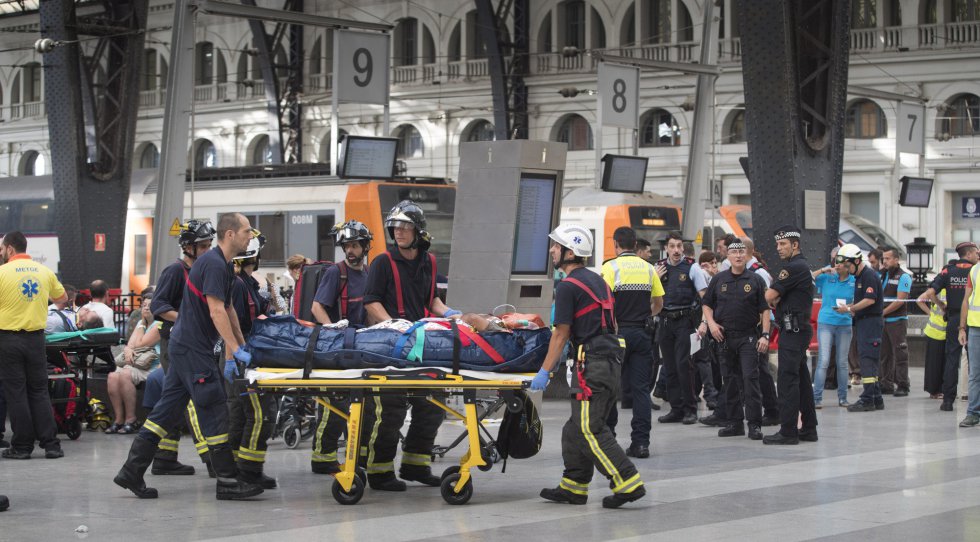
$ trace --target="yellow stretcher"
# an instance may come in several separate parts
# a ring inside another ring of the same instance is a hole
[[[458,374],[452,374],[451,370],[434,367],[408,369],[387,368],[383,369],[314,370],[304,379],[304,369],[288,369],[258,368],[247,371],[246,378],[260,389],[275,391],[298,390],[311,395],[321,395],[314,399],[325,408],[347,420],[348,428],[344,463],[332,486],[332,494],[338,503],[348,505],[356,504],[363,496],[367,480],[365,470],[357,466],[361,422],[365,398],[380,395],[391,395],[423,397],[465,423],[468,447],[457,466],[451,466],[442,473],[440,487],[442,496],[448,504],[461,505],[469,502],[473,492],[471,468],[490,468],[483,454],[480,439],[480,424],[476,403],[477,390],[496,391],[510,411],[518,413],[523,406],[514,393],[527,387],[534,374],[520,373],[503,373],[461,370]],[[349,414],[338,409],[321,397],[338,393],[349,394],[350,410]],[[444,400],[451,396],[463,396],[464,410],[460,412],[448,406]]]

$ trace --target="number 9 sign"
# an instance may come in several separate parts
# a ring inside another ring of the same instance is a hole
[[[389,61],[390,35],[344,30],[334,30],[334,76],[333,85],[339,101],[349,103],[387,104],[389,96]]]

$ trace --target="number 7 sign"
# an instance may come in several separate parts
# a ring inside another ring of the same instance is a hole
[[[902,102],[898,104],[897,115],[897,125],[896,144],[899,152],[918,154],[924,154],[924,124],[925,110],[924,106]]]
[[[389,97],[389,67],[390,35],[342,30],[334,30],[334,72],[333,87],[339,102],[350,103],[361,103],[387,105]]]

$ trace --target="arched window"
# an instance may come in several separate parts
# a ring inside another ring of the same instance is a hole
[[[394,30],[392,44],[394,49],[393,54],[393,58],[395,66],[405,66],[418,64],[418,20],[410,17],[399,20],[396,25]]]
[[[742,104],[729,114],[725,122],[722,143],[727,144],[746,143],[745,120],[745,110]]]
[[[645,4],[643,12],[646,16],[641,22],[642,45],[653,44],[663,44],[672,42],[671,27],[671,0],[643,0]]]
[[[47,174],[46,167],[46,163],[43,155],[36,151],[27,151],[22,157],[20,169],[20,174],[24,176],[37,176]]]
[[[973,94],[960,94],[947,102],[944,108],[940,109],[939,127],[937,139],[947,139],[951,137],[957,137],[972,136],[980,134],[980,97]]]
[[[211,168],[217,167],[217,153],[214,145],[210,140],[202,139],[196,142],[194,146],[194,164],[196,169]]]
[[[250,159],[250,164],[255,165],[269,164],[273,162],[273,149],[268,135],[263,134],[257,137],[253,144]]]
[[[626,13],[621,23],[620,30],[620,47],[632,47],[637,45],[636,41],[635,22],[635,4],[631,3],[627,9]]]
[[[214,46],[212,42],[200,42],[195,47],[195,85],[209,85],[215,83],[222,83],[227,82],[227,68],[222,54]]]
[[[857,100],[849,105],[846,111],[845,122],[845,138],[872,139],[886,136],[886,122],[883,112],[877,104],[869,100]]]
[[[875,28],[877,25],[877,0],[851,0],[851,28]]]
[[[459,62],[462,58],[461,29],[461,23],[457,22],[450,35],[448,46],[448,61],[453,62]]]
[[[145,143],[139,155],[139,159],[138,168],[143,169],[149,169],[158,168],[160,155],[159,151],[153,143]]]
[[[688,9],[684,3],[678,0],[678,15],[679,15],[677,31],[677,42],[690,42],[694,41],[695,30],[693,20]]]
[[[963,22],[980,20],[980,1],[976,0],[952,0],[950,16],[950,22]]]
[[[397,158],[401,159],[414,158],[420,158],[424,156],[424,144],[420,132],[412,124],[404,124],[397,127],[394,133],[394,137],[398,138],[397,153]]]
[[[22,94],[24,103],[29,103],[40,102],[42,99],[42,68],[40,64],[36,62],[32,62],[22,66],[23,80],[23,87]]]
[[[538,51],[542,53],[548,53],[553,50],[552,27],[552,14],[550,11],[545,17],[541,24],[538,34]]]
[[[467,128],[464,135],[464,141],[468,142],[485,141],[494,141],[495,137],[494,126],[489,121],[481,119],[473,122]]]
[[[587,150],[594,149],[593,133],[589,124],[582,116],[575,114],[571,114],[562,119],[557,128],[555,136],[555,141],[568,143],[568,151]]]
[[[590,47],[602,49],[606,47],[606,35],[604,22],[597,10],[594,7],[590,9],[592,26],[590,38],[591,40]]]
[[[561,45],[564,46],[576,47],[582,50],[586,48],[586,8],[584,0],[569,0],[560,5],[559,12],[560,29],[562,33],[561,40]]]
[[[422,60],[423,64],[434,64],[436,61],[436,51],[434,38],[430,30],[423,25],[420,25],[422,30]]]
[[[680,129],[672,115],[664,109],[656,109],[645,113],[641,120],[640,145],[644,147],[673,146],[680,145]]]

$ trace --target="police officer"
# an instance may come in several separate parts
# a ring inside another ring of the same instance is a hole
[[[216,496],[218,500],[240,500],[260,494],[263,490],[261,486],[240,481],[229,443],[226,397],[221,374],[213,359],[214,348],[219,338],[223,339],[226,352],[225,371],[237,372],[236,360],[247,364],[252,357],[241,348],[244,342],[235,310],[231,305],[234,274],[230,261],[234,256],[246,249],[254,231],[246,217],[238,213],[221,215],[217,228],[218,246],[200,257],[193,266],[186,281],[180,315],[174,327],[169,345],[171,366],[165,377],[164,389],[161,397],[133,442],[127,460],[113,480],[116,484],[131,491],[140,498],[157,498],[156,489],[146,487],[143,477],[161,439],[165,437],[192,398],[198,412],[201,429],[210,448],[212,464],[217,476]]]
[[[948,263],[935,278],[926,291],[919,297],[919,301],[927,301],[938,304],[945,313],[947,325],[944,372],[943,377],[943,399],[940,409],[944,411],[952,411],[957,392],[959,369],[962,347],[958,340],[962,301],[963,301],[970,270],[980,259],[977,245],[971,242],[961,242],[955,248],[960,259]],[[936,293],[946,289],[947,299],[944,303],[937,298]]]
[[[738,239],[727,244],[727,257],[731,266],[713,277],[704,296],[702,308],[704,321],[697,331],[702,337],[707,331],[718,342],[721,355],[726,425],[717,433],[721,437],[746,435],[742,415],[748,422],[748,439],[762,440],[762,397],[759,385],[759,355],[768,351],[770,320],[770,312],[765,297],[766,283],[759,275],[746,269],[747,246]]]
[[[395,245],[374,259],[369,269],[364,298],[365,311],[370,324],[397,318],[416,321],[430,314],[447,318],[461,316],[461,311],[450,309],[436,295],[437,266],[435,256],[428,252],[431,242],[422,208],[412,200],[405,200],[395,205],[386,217],[385,225]],[[443,411],[422,397],[385,396],[372,398],[373,404],[366,405],[366,415],[362,426],[368,434],[366,439],[368,483],[372,489],[391,491],[405,491],[406,484],[394,477],[394,461],[400,431],[410,405],[412,409],[411,424],[404,440],[402,462],[399,475],[403,480],[416,481],[435,487],[440,485],[440,478],[432,474],[430,463],[433,444],[443,417]]]
[[[327,324],[346,319],[350,327],[359,327],[365,324],[363,297],[367,280],[366,262],[373,236],[364,224],[354,219],[343,224],[335,226],[331,232],[335,241],[335,245],[343,250],[345,258],[336,265],[330,267],[323,273],[317,288],[312,306],[312,312],[318,323]],[[322,416],[314,434],[311,468],[314,473],[333,475],[341,471],[337,455],[338,440],[347,427],[346,420],[327,408],[323,408]],[[334,397],[324,397],[332,406],[344,412],[349,411],[349,399]]]
[[[703,271],[693,259],[684,256],[684,242],[679,232],[669,232],[666,237],[667,258],[657,262],[656,269],[665,289],[664,308],[661,314],[660,344],[663,360],[663,376],[667,381],[667,395],[672,408],[667,414],[658,418],[659,423],[674,423],[693,424],[697,422],[697,405],[694,392],[693,373],[690,352],[690,336],[695,330],[695,322],[700,321],[701,313],[699,308],[700,298],[707,286],[707,280]]]
[[[626,452],[629,457],[645,458],[649,456],[651,421],[652,349],[650,335],[646,328],[647,319],[659,313],[662,308],[664,291],[653,265],[638,257],[634,252],[636,244],[636,234],[632,228],[623,226],[616,229],[613,235],[614,247],[617,256],[603,263],[601,270],[603,279],[612,290],[615,300],[615,315],[620,335],[626,342],[622,374],[622,386],[629,390],[629,398],[632,405],[631,444]],[[609,427],[615,429],[618,419],[617,409],[613,400],[608,421]]]
[[[959,343],[968,348],[969,370],[969,382],[967,414],[959,424],[960,427],[973,427],[980,424],[980,264],[975,264],[970,270],[960,313],[958,336]]]
[[[229,414],[229,441],[233,454],[237,460],[239,480],[260,485],[264,490],[277,488],[277,481],[263,472],[265,463],[268,440],[272,433],[276,403],[274,396],[247,385],[241,380],[235,380],[233,374],[226,372],[226,389]],[[233,305],[242,335],[247,336],[258,316],[269,313],[269,301],[262,296],[260,284],[252,275],[259,269],[260,253],[265,243],[265,236],[255,233],[247,248],[232,259],[237,271],[232,292]]]
[[[805,257],[801,253],[801,232],[796,226],[782,226],[774,235],[778,254],[785,263],[766,294],[767,303],[776,308],[776,321],[781,327],[777,360],[777,383],[781,429],[776,433],[763,438],[763,444],[798,444],[800,440],[817,441],[817,422],[813,392],[807,361],[807,351],[813,332],[810,323],[814,290],[812,276]],[[802,431],[796,425],[802,415]]]
[[[27,253],[27,240],[23,233],[15,231],[5,234],[0,244],[0,336],[0,374],[12,431],[10,447],[3,450],[2,457],[10,459],[30,459],[36,440],[45,450],[45,457],[51,459],[63,457],[49,396],[44,333],[49,298],[59,305],[68,300],[65,290],[51,270],[33,261]]]
[[[885,409],[879,382],[881,337],[883,330],[883,304],[882,287],[879,273],[866,262],[859,248],[852,244],[844,244],[839,250],[835,261],[847,265],[855,278],[855,293],[853,302],[834,308],[839,313],[848,313],[852,315],[853,334],[859,358],[863,388],[862,394],[857,402],[848,406],[848,412],[863,412]]]
[[[595,468],[609,480],[614,494],[603,498],[603,508],[616,508],[641,498],[646,492],[636,468],[616,441],[605,420],[619,395],[620,369],[623,353],[622,339],[615,335],[614,301],[607,285],[600,276],[585,268],[585,260],[592,254],[593,238],[588,229],[578,225],[559,225],[549,236],[553,242],[549,250],[554,269],[559,269],[567,276],[556,287],[554,329],[542,367],[532,381],[530,390],[544,391],[566,344],[570,339],[576,361],[572,369],[573,400],[571,417],[563,427],[561,442],[564,472],[558,487],[542,489],[540,496],[550,501],[572,504],[586,504],[589,487]]]
[[[169,337],[178,316],[188,275],[195,261],[210,249],[215,235],[215,230],[209,221],[190,220],[180,225],[178,241],[183,256],[163,269],[157,282],[157,288],[151,301],[150,309],[155,319],[162,322],[160,348],[161,369],[166,372],[169,366]],[[181,429],[177,427],[161,440],[150,472],[155,475],[193,475],[195,471],[192,466],[181,464],[178,460],[178,452]],[[210,456],[206,441],[200,431],[193,402],[189,402],[185,414],[185,424],[191,431],[196,448],[202,461],[211,473]],[[147,398],[144,392],[144,403]]]

